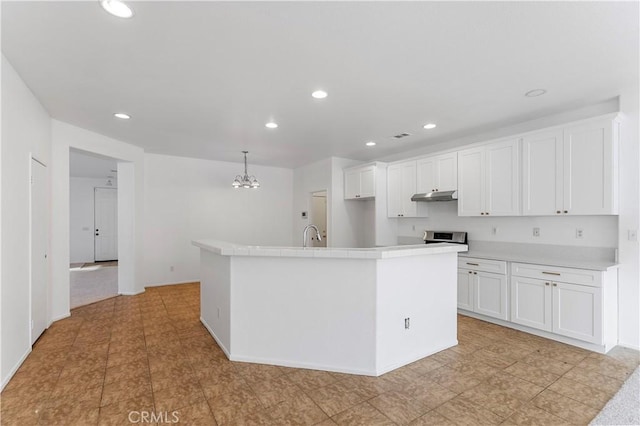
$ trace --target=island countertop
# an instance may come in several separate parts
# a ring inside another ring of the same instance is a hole
[[[216,254],[226,256],[259,256],[282,257],[329,258],[368,259],[380,259],[435,254],[459,252],[467,251],[467,245],[446,243],[391,246],[385,247],[363,248],[288,247],[278,246],[259,246],[245,245],[211,239],[191,241],[193,245]]]

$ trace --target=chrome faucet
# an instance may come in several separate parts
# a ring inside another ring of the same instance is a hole
[[[315,230],[317,240],[321,242],[322,238],[317,227],[317,226],[311,224],[306,226],[303,231],[303,248],[308,246],[307,245],[307,232],[310,228],[311,229]]]

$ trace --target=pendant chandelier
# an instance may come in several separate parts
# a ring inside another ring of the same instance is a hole
[[[244,176],[237,175],[232,185],[235,188],[253,188],[255,189],[261,187],[255,176],[249,176],[247,172],[247,157],[248,151],[242,151],[244,155]]]

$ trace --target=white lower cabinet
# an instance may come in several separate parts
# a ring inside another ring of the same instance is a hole
[[[460,258],[458,273],[458,308],[495,318],[508,320],[508,308],[506,262],[471,258]]]
[[[513,263],[511,267],[511,321],[514,323],[568,337],[582,341],[604,346],[606,351],[617,342],[617,274],[613,271],[597,271]],[[529,275],[520,276],[514,274]]]

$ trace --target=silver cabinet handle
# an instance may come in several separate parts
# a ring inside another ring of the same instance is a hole
[[[472,263],[468,262],[465,264],[474,266],[478,266],[480,265],[476,263]]]
[[[549,282],[545,282],[545,285],[548,286],[551,284]]]
[[[553,272],[549,272],[543,271],[542,274],[551,275],[557,276],[561,276],[561,274],[559,273]]]

